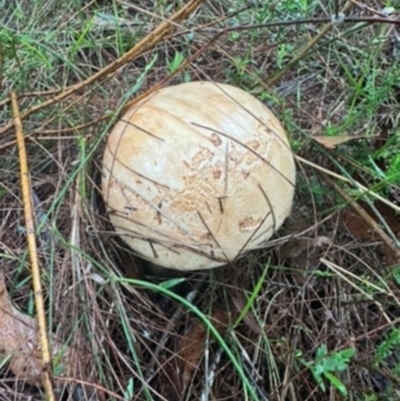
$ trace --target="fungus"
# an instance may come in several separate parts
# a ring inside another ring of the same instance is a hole
[[[102,190],[110,219],[118,235],[142,258],[162,267],[185,271],[208,269],[229,263],[244,255],[249,250],[263,247],[290,213],[295,185],[295,163],[286,133],[279,121],[265,105],[253,96],[231,85],[201,81],[181,84],[160,89],[129,109],[116,124],[108,137],[103,160]]]

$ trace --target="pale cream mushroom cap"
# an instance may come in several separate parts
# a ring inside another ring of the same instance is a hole
[[[248,250],[262,247],[290,214],[295,185],[295,164],[285,131],[271,111],[256,98],[242,90],[226,84],[200,81],[171,86],[160,90],[129,110],[116,124],[108,138],[103,161],[102,189],[111,222],[122,239],[141,257],[161,266],[184,271],[207,269],[223,265],[241,256]]]

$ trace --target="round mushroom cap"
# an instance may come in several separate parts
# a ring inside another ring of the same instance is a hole
[[[295,163],[285,131],[273,113],[255,97],[231,85],[201,81],[181,84],[161,89],[130,108],[116,124],[109,135],[103,161],[102,191],[111,221],[118,234],[139,256],[157,265],[183,271],[209,269],[232,262],[252,249],[263,247],[290,213],[295,186]]]

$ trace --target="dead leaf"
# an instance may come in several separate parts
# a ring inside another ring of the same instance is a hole
[[[359,135],[342,135],[338,136],[313,136],[312,138],[317,142],[323,146],[328,149],[333,149],[337,146],[355,139],[365,138],[365,136]]]
[[[197,324],[192,325],[179,341],[177,347],[180,358],[180,364],[182,375],[182,384],[184,389],[189,382],[193,371],[197,368],[198,364],[204,353],[208,334],[207,328],[200,322],[195,323]],[[227,314],[224,311],[220,310],[214,312],[210,318],[216,329],[221,333],[225,330],[228,320]]]
[[[340,211],[341,220],[351,234],[355,237],[362,240],[371,242],[381,240],[368,222],[364,219],[350,206],[348,206]],[[374,205],[394,234],[398,237],[400,237],[400,219],[396,214],[393,209],[381,202],[376,202]],[[383,243],[382,245],[382,249],[385,256],[386,263],[389,265],[394,263],[396,256],[390,248]],[[377,220],[373,211],[366,202],[358,201],[359,205],[370,215],[372,220]]]
[[[4,271],[0,268],[0,358],[9,358],[9,365],[11,370],[19,380],[23,380],[32,385],[42,386],[42,372],[41,349],[40,341],[38,335],[38,324],[36,319],[26,314],[22,313],[13,306],[8,293],[5,282]],[[81,366],[85,366],[87,359],[85,361],[85,355],[80,350],[67,346],[57,339],[53,334],[50,339],[53,358],[55,362],[58,377],[77,377],[81,378]],[[87,391],[92,394],[93,390],[84,388],[79,390]]]

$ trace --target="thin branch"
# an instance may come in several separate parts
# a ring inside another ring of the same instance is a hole
[[[24,206],[29,251],[31,263],[32,275],[35,302],[38,324],[41,349],[43,376],[43,383],[48,401],[55,401],[55,399],[52,382],[52,364],[50,348],[47,333],[47,328],[46,319],[38,258],[35,231],[34,217],[32,203],[32,196],[29,179],[29,171],[23,130],[21,116],[19,110],[16,93],[12,91],[11,96],[12,108],[19,153],[21,185],[23,202]]]
[[[25,93],[17,95],[19,99],[24,98],[37,97],[46,96],[50,96],[55,94],[61,92],[62,89],[54,89],[52,90],[35,92]],[[8,97],[0,101],[0,107],[4,106],[10,103],[12,98]],[[0,44],[0,50],[1,48],[1,42]]]

